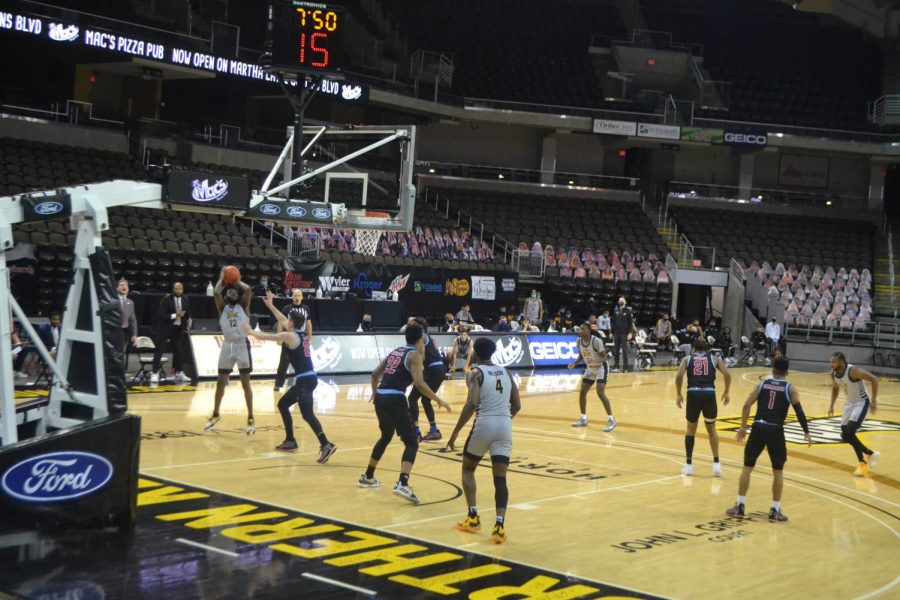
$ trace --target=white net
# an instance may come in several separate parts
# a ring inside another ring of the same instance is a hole
[[[361,254],[373,256],[376,254],[379,241],[383,232],[382,230],[360,229],[356,229],[356,246],[355,251]]]

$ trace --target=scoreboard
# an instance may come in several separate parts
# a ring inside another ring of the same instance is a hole
[[[341,70],[344,50],[343,44],[344,12],[340,7],[328,4],[303,0],[275,0],[269,3],[268,12],[271,54],[271,62],[268,66],[274,70],[288,72],[332,72]]]

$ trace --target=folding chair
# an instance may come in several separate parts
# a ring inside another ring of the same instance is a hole
[[[153,357],[156,347],[152,339],[146,336],[140,336],[136,338],[134,345],[134,352],[138,357],[140,369],[137,371],[129,384],[129,386],[139,383],[149,382],[153,366]],[[165,366],[167,362],[167,357],[163,356],[160,358],[163,374],[163,380],[167,379],[165,373]]]
[[[682,344],[677,336],[673,334],[669,337],[673,348],[673,364],[677,364],[690,353],[690,344]]]
[[[734,364],[744,364],[751,366],[760,360],[758,354],[759,350],[754,349],[752,343],[747,336],[742,336],[741,339],[743,350],[743,354],[739,360]]]
[[[658,348],[658,343],[653,343],[648,341],[648,336],[645,330],[639,330],[635,339],[637,348],[637,363],[639,368],[649,368],[654,365],[655,358]]]

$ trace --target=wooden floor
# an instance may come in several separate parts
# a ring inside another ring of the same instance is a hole
[[[831,385],[825,372],[791,374],[816,437],[812,447],[789,443],[782,510],[791,521],[773,525],[764,517],[771,503],[771,470],[764,454],[751,480],[746,519],[727,518],[724,511],[734,504],[743,448],[733,440],[742,402],[767,370],[756,368],[736,370],[731,405],[720,408],[722,478],[712,477],[710,451],[705,434],[697,436],[694,477],[682,477],[684,415],[675,405],[673,371],[613,375],[607,388],[619,426],[613,433],[602,433],[606,418],[596,394],[589,395],[589,428],[573,430],[580,377],[576,372],[519,376],[524,408],[514,422],[513,457],[509,479],[508,544],[492,545],[488,531],[467,535],[452,528],[466,510],[460,487],[460,456],[439,451],[443,443],[423,443],[410,482],[423,504],[414,507],[391,494],[401,451],[399,440],[391,444],[376,475],[386,486],[375,491],[356,487],[378,433],[366,383],[337,383],[323,377],[316,393],[318,415],[338,450],[327,465],[316,465],[317,444],[304,421],[294,417],[300,452],[286,455],[272,450],[284,437],[270,381],[254,382],[257,434],[248,438],[243,431],[246,415],[240,386],[234,382],[227,389],[220,428],[205,434],[202,429],[212,406],[213,384],[203,383],[193,391],[137,394],[130,397],[130,411],[143,417],[141,512],[177,526],[166,539],[189,538],[184,532],[204,530],[203,544],[238,556],[237,538],[263,544],[263,548],[302,557],[321,556],[314,537],[305,545],[278,544],[287,536],[241,538],[224,531],[215,519],[188,521],[201,513],[162,515],[182,511],[176,502],[167,508],[161,497],[220,494],[248,510],[274,507],[322,530],[352,527],[433,550],[435,556],[467,554],[467,571],[450,559],[432,561],[427,578],[401,565],[380,570],[353,558],[326,560],[334,570],[326,578],[362,589],[361,596],[414,597],[400,588],[379,587],[379,580],[407,586],[423,597],[449,596],[490,583],[493,570],[509,569],[505,583],[568,586],[557,598],[595,597],[612,593],[681,598],[750,597],[900,598],[900,382],[883,381],[877,414],[869,418],[862,440],[882,453],[872,477],[854,478],[855,457],[850,446],[839,442],[838,420],[826,418]],[[439,414],[439,425],[447,437],[466,396],[463,381],[448,381],[439,393],[454,406],[455,415]],[[478,470],[479,508],[486,524],[493,521],[493,486],[488,468]],[[318,593],[305,589],[310,598],[355,591],[325,583]]]

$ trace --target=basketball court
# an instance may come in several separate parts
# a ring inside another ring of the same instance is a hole
[[[320,378],[315,407],[327,434],[340,448],[326,465],[315,464],[318,447],[305,422],[295,419],[298,453],[273,452],[284,436],[270,381],[254,382],[257,435],[246,437],[244,398],[236,381],[228,386],[218,429],[202,432],[212,404],[214,383],[202,383],[197,389],[131,395],[129,411],[142,417],[139,512],[135,535],[120,546],[106,538],[97,550],[86,539],[42,538],[31,545],[6,535],[6,555],[22,565],[9,589],[33,595],[41,580],[38,569],[48,546],[67,549],[55,562],[66,578],[121,591],[122,598],[156,590],[172,597],[208,595],[267,597],[291,591],[303,597],[513,597],[582,598],[608,596],[697,597],[794,595],[851,598],[897,597],[900,574],[896,559],[900,537],[900,382],[883,380],[876,414],[867,419],[861,439],[883,454],[871,477],[855,478],[852,448],[839,442],[839,421],[826,416],[830,392],[827,373],[795,373],[789,378],[800,391],[815,443],[789,443],[782,508],[791,521],[775,524],[765,519],[771,500],[771,472],[764,454],[752,478],[745,519],[726,517],[724,511],[734,504],[743,448],[733,440],[744,398],[767,372],[765,368],[735,369],[731,404],[720,408],[722,478],[712,477],[708,442],[698,433],[694,477],[682,477],[684,413],[675,407],[672,370],[612,375],[607,390],[620,426],[611,433],[601,432],[606,417],[594,392],[589,397],[589,428],[573,429],[570,424],[577,416],[578,371],[517,372],[524,408],[514,421],[514,446],[509,478],[508,543],[498,546],[489,541],[489,526],[476,535],[453,530],[466,509],[460,485],[460,453],[441,452],[444,442],[423,442],[410,482],[423,503],[416,507],[391,494],[403,445],[393,441],[375,474],[385,487],[359,490],[356,483],[378,434],[365,376]],[[454,414],[439,413],[438,422],[446,441],[465,398],[465,383],[459,379],[446,383],[440,394],[454,407]],[[488,469],[478,470],[479,509],[486,524],[493,522],[493,489]],[[788,437],[800,441],[801,431],[797,422],[788,425]],[[92,566],[84,555],[91,550],[97,557]]]

